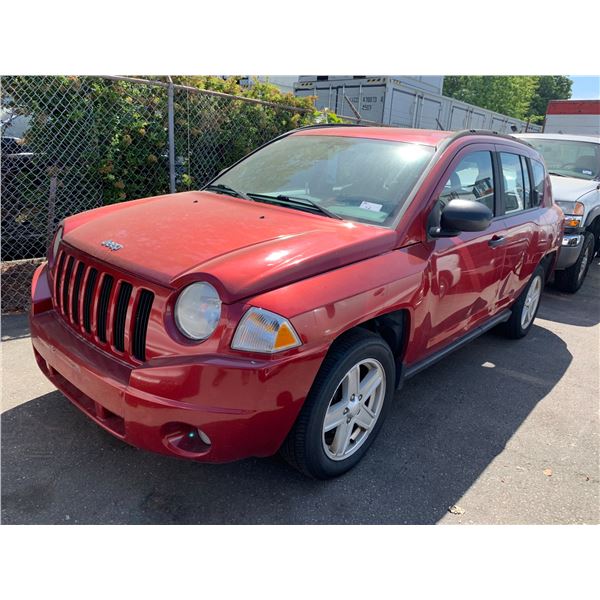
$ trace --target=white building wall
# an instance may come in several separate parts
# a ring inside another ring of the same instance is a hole
[[[543,131],[546,133],[559,133],[583,135],[593,135],[600,136],[600,115],[584,114],[548,114],[546,117]]]

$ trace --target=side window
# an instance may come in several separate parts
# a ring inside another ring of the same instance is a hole
[[[439,197],[440,210],[452,200],[458,198],[478,201],[486,205],[494,213],[494,179],[491,153],[486,151],[479,151],[466,155],[456,167],[448,179]]]
[[[529,172],[529,168],[527,160],[524,156],[520,156],[522,172],[523,174],[523,180],[524,200],[526,209],[533,207],[532,196],[531,182]]]
[[[543,204],[544,199],[545,177],[545,167],[539,162],[532,159],[531,161],[532,171],[533,189],[532,206],[539,206]]]
[[[501,152],[500,157],[501,170],[504,186],[504,197],[503,195],[505,213],[508,214],[524,210],[526,206],[524,183],[525,178],[520,156],[516,154]]]

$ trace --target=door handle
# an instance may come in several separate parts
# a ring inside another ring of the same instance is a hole
[[[505,240],[505,236],[501,235],[495,235],[488,241],[488,245],[493,248],[499,246],[503,244]]]

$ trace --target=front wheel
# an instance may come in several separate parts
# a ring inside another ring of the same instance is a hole
[[[534,271],[527,285],[512,307],[510,319],[505,323],[505,332],[508,337],[512,339],[518,339],[524,337],[530,330],[536,317],[544,285],[545,272],[542,266],[538,266]]]
[[[324,361],[298,418],[281,449],[282,456],[293,466],[309,476],[321,479],[336,477],[349,470],[360,461],[377,435],[391,406],[395,385],[395,367],[394,358],[388,345],[378,336],[368,331],[356,330],[347,334],[334,344]]]
[[[585,232],[582,246],[580,254],[576,262],[569,268],[555,272],[555,286],[561,291],[569,293],[576,293],[581,286],[586,276],[594,254],[594,246],[595,242],[593,234],[589,232]]]

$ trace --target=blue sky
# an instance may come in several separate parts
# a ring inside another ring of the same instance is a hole
[[[572,99],[600,99],[600,77],[596,76],[568,76],[573,80],[572,93]]]

